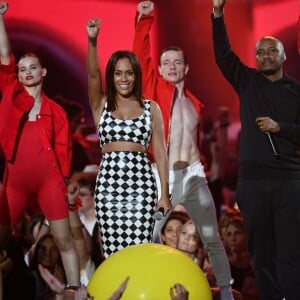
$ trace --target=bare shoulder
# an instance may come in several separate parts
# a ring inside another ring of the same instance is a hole
[[[150,105],[151,112],[154,113],[160,113],[160,111],[161,111],[159,106],[155,101],[151,100],[147,100],[145,101],[149,101]]]
[[[103,98],[101,102],[100,100],[98,107],[93,109],[92,110],[93,117],[95,122],[96,126],[98,125],[102,114],[104,110],[105,106],[107,102],[107,100],[106,96],[104,97]]]

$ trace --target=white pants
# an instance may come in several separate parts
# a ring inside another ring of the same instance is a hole
[[[219,287],[229,286],[231,279],[230,268],[226,253],[222,242],[219,236],[215,205],[205,177],[202,165],[199,160],[186,168],[181,170],[169,170],[169,186],[170,194],[172,194],[172,203],[173,207],[177,204],[182,204],[195,224],[200,236],[205,249],[209,255],[209,259],[213,269]],[[166,219],[165,217],[164,219],[155,223],[153,235],[154,242],[158,239],[159,233]],[[159,200],[160,198],[160,188],[159,178],[157,170],[153,167],[153,170],[157,181]]]

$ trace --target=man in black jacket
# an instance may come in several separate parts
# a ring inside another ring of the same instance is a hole
[[[257,43],[255,48],[257,69],[250,68],[244,65],[232,50],[228,38],[224,21],[223,11],[226,0],[213,0],[214,10],[212,16],[214,49],[216,62],[225,77],[231,84],[239,96],[240,104],[240,117],[242,125],[240,140],[240,151],[239,155],[240,165],[239,176],[237,188],[237,202],[243,215],[249,236],[249,245],[255,269],[257,282],[261,299],[300,299],[300,204],[299,198],[300,192],[300,83],[286,75],[283,71],[283,64],[286,59],[283,45],[278,39],[268,36],[261,38]]]

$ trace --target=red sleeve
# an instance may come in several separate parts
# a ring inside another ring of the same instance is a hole
[[[0,63],[0,91],[3,91],[7,85],[11,83],[12,81],[16,79],[16,65],[14,56],[11,54],[10,58],[10,62],[8,65],[4,65]]]
[[[72,153],[72,149],[71,136],[69,130],[68,120],[66,116],[65,117],[62,113],[58,113],[59,117],[57,119],[56,117],[55,128],[55,137],[54,150],[56,154],[58,162],[59,163],[62,174],[65,177],[69,177],[70,175],[71,159]]]
[[[133,51],[137,56],[141,65],[143,81],[143,96],[147,99],[155,99],[156,97],[155,92],[155,88],[157,84],[157,76],[154,70],[151,55],[150,57],[151,52],[150,43],[150,37],[149,32],[150,34],[151,27],[154,21],[154,17],[150,15],[142,15],[142,16],[136,26],[133,43]]]

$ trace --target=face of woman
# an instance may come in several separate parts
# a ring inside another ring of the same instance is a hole
[[[18,64],[18,76],[20,81],[24,86],[29,87],[36,86],[42,83],[43,79],[46,75],[46,69],[41,66],[39,61],[37,57],[28,56],[26,57],[21,58]]]
[[[177,249],[182,251],[188,254],[189,255],[195,255],[197,252],[199,248],[199,237],[197,233],[195,225],[192,223],[186,223],[188,224],[184,224],[181,230],[179,236]]]
[[[131,64],[128,58],[123,58],[118,60],[115,67],[114,74],[114,83],[117,94],[118,95],[120,95],[124,97],[130,97],[132,94],[135,82],[135,75]]]
[[[42,243],[40,248],[39,251],[39,263],[43,266],[47,268],[53,268],[58,263],[60,255],[59,251],[54,241],[54,239],[50,238],[46,238]]]
[[[161,238],[165,245],[167,245],[171,247],[176,248],[177,246],[179,234],[180,231],[182,226],[182,222],[176,219],[171,219],[167,224],[165,227],[164,233],[162,235],[161,233]]]

